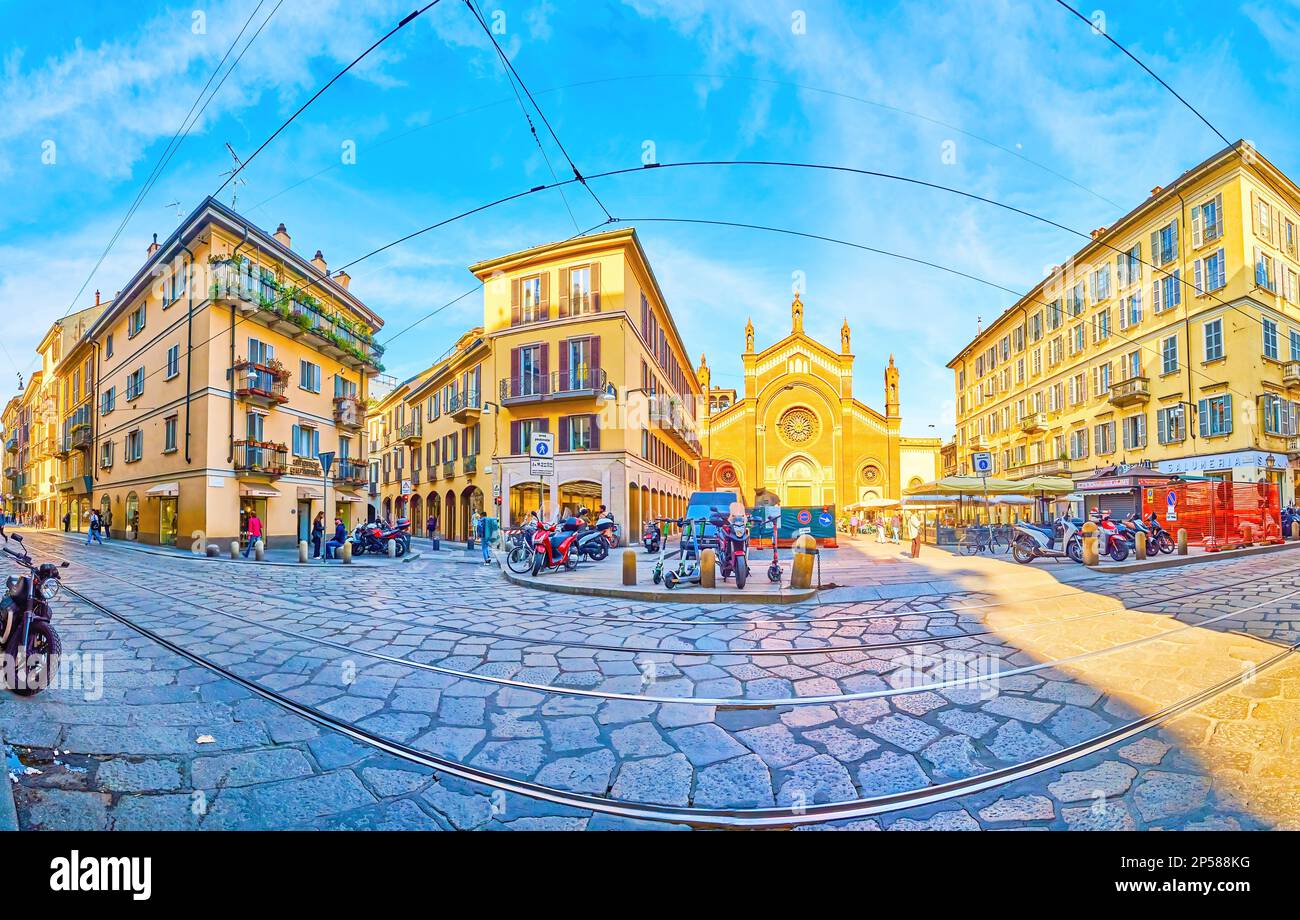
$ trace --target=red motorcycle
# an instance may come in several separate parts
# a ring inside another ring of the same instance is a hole
[[[576,570],[578,563],[577,555],[574,551],[580,536],[587,531],[580,518],[570,517],[560,524],[539,523],[532,535],[533,555],[532,576],[539,576],[543,570],[560,570],[571,571]]]
[[[400,557],[409,552],[411,544],[410,523],[409,519],[399,519],[394,527],[381,520],[377,520],[359,525],[352,538],[354,553],[361,555],[368,552],[378,555],[386,555],[389,541],[396,541],[395,555]]]
[[[55,597],[60,583],[60,568],[66,568],[69,563],[35,565],[24,548],[20,554],[4,546],[4,552],[30,573],[25,576],[10,576],[7,581],[7,590],[0,604],[0,648],[4,655],[3,680],[5,685],[18,695],[30,696],[49,686],[57,674],[61,645],[60,638],[52,626],[49,601]],[[12,539],[22,545],[21,535],[14,535]]]
[[[750,536],[750,519],[744,514],[723,514],[720,509],[714,508],[709,523],[717,529],[718,546],[717,557],[720,572],[725,580],[734,574],[737,589],[745,588],[749,570],[748,557],[748,548]]]

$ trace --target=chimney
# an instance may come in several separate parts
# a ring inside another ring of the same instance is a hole
[[[312,260],[312,264],[324,275],[328,276],[328,270],[326,261],[323,256],[322,252],[318,248]]]
[[[291,238],[283,222],[282,221],[277,228],[274,234],[275,239],[279,242],[286,248],[291,248]]]
[[[1161,186],[1157,186],[1152,189],[1151,193],[1151,197],[1155,197],[1163,192],[1163,188]]]
[[[151,256],[161,248],[157,241],[157,234],[155,233],[151,244],[147,247],[147,255]]]
[[[101,300],[101,292],[97,289],[95,292],[95,305],[96,307],[100,306]]]
[[[345,270],[339,270],[334,276],[334,280],[343,288],[347,290],[349,286],[350,276]]]

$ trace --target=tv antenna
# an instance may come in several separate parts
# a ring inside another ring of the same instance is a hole
[[[247,184],[246,180],[238,175],[243,168],[244,164],[234,150],[230,143],[226,141],[225,146],[229,153],[233,161],[234,165],[231,170],[221,173],[220,176],[227,176],[231,177],[230,183],[231,187],[231,207],[235,209],[237,198],[238,186]]]
[[[164,206],[166,208],[175,208],[178,224],[184,215],[180,200],[176,200]]]

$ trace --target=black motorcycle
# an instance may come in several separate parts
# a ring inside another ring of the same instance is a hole
[[[57,565],[50,563],[35,565],[25,550],[19,553],[6,546],[4,552],[30,573],[7,578],[7,590],[0,604],[0,647],[3,651],[4,663],[0,676],[6,687],[21,696],[30,696],[48,687],[57,675],[61,644],[60,638],[52,626],[49,600],[56,596],[60,579],[59,569],[68,567],[67,561]],[[22,547],[22,536],[15,535],[11,538]]]
[[[750,537],[750,519],[743,514],[731,515],[723,513],[720,509],[714,508],[708,522],[717,529],[718,546],[717,561],[724,580],[734,575],[736,587],[742,590],[745,586],[749,572],[748,557],[748,549]]]
[[[662,529],[660,520],[651,520],[646,522],[643,526],[641,541],[646,552],[651,554],[658,553],[661,547]]]

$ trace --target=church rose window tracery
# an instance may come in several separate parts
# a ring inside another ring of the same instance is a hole
[[[816,415],[811,410],[801,407],[796,407],[787,410],[782,416],[778,424],[778,429],[785,440],[791,444],[798,445],[806,444],[816,438],[820,426]]]

